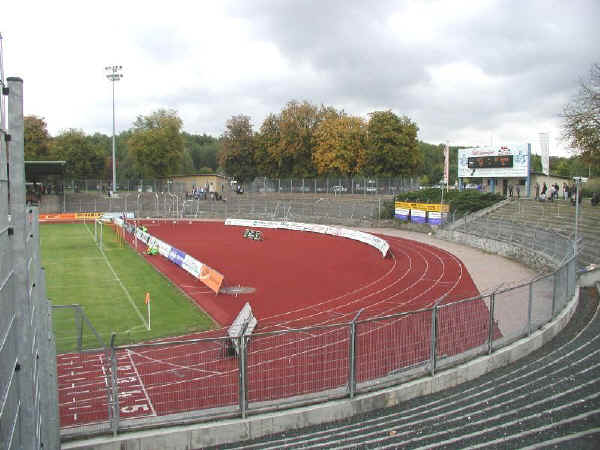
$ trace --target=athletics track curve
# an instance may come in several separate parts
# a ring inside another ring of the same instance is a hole
[[[224,327],[228,326],[246,301],[250,301],[259,323],[248,349],[248,402],[269,401],[344,387],[348,378],[348,326],[335,325],[350,322],[361,309],[360,320],[427,308],[438,302],[445,304],[476,296],[478,292],[464,264],[449,252],[422,243],[397,237],[383,236],[391,246],[386,259],[373,247],[349,239],[313,233],[273,229],[264,230],[264,242],[242,238],[244,228],[216,222],[162,221],[146,221],[149,233],[204,262],[225,275],[225,286],[250,286],[256,291],[247,295],[215,295],[194,278],[166,259],[158,256],[145,258],[167,276]],[[121,418],[159,415],[239,404],[237,360],[224,356],[222,342],[209,339],[225,336],[222,329],[192,335],[185,338],[208,338],[203,342],[170,344],[165,340],[164,346],[129,349],[118,353]],[[357,381],[362,382],[385,376],[392,371],[425,363],[429,360],[431,311],[418,314],[362,323],[357,327]],[[69,375],[81,378],[90,386],[101,382],[102,355],[80,355],[76,363],[80,371],[72,371],[74,355],[59,355],[58,360],[62,427],[106,419],[106,398],[95,393],[79,398]],[[480,300],[445,316],[444,326],[440,328],[440,354],[454,354],[485,342],[488,330],[488,307]],[[454,332],[465,321],[480,322],[476,332],[457,336]],[[290,333],[286,330],[319,325],[317,330]],[[90,408],[96,414],[76,414],[77,408]]]

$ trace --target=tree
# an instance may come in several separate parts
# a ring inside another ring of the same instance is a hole
[[[184,146],[186,150],[190,155],[193,162],[193,167],[194,171],[204,171],[208,168],[210,172],[215,172],[218,167],[218,155],[222,145],[218,138],[213,137],[206,134],[200,135],[194,135],[183,132]]]
[[[318,108],[306,101],[301,103],[294,100],[289,102],[279,115],[279,121],[280,139],[274,153],[280,169],[279,177],[310,177],[316,174],[312,156],[315,146],[314,132],[319,121],[320,117]]]
[[[335,114],[327,113],[326,118],[319,122],[316,128],[315,135],[316,145],[313,154],[313,161],[319,175],[333,175],[350,177],[358,174],[363,166],[367,140],[366,125],[363,119],[349,116],[343,113]]]
[[[280,130],[280,118],[271,112],[264,120],[257,138],[257,144],[255,152],[255,161],[258,174],[269,177],[275,178],[280,177],[282,173],[286,173],[289,169],[284,167],[283,159],[280,154],[280,143],[281,139]]]
[[[138,116],[135,122],[133,131],[127,142],[129,150],[132,154],[136,169],[143,178],[163,177],[181,172],[184,158],[184,143],[181,133],[182,121],[174,110],[167,110],[161,109],[148,116]]]
[[[24,117],[24,148],[25,160],[50,160],[50,143],[51,139],[47,130],[47,125],[44,118],[38,117],[33,115]]]
[[[100,144],[96,143],[86,135],[82,130],[70,129],[60,133],[59,135],[52,139],[51,148],[51,154],[56,159],[66,161],[65,170],[65,175],[70,178],[78,179],[93,178],[102,178],[104,166],[104,150]]]
[[[219,158],[220,164],[228,175],[232,176],[238,181],[242,183],[252,181],[256,175],[256,168],[254,160],[254,156],[256,144],[256,140],[249,117],[245,115],[237,115],[228,120],[226,124],[226,129],[222,136],[221,140],[223,145]]]
[[[419,150],[417,138],[418,126],[407,117],[399,117],[391,111],[376,111],[369,114],[367,148],[365,162],[365,172],[369,175],[393,177],[401,175],[413,175],[422,167],[423,155]]]
[[[580,154],[586,163],[595,167],[600,167],[600,64],[596,63],[591,67],[589,79],[581,82],[577,93],[565,107],[562,114],[563,124],[562,123],[563,136],[569,143],[576,153]]]

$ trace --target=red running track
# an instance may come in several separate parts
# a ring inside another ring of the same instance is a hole
[[[380,320],[362,322],[366,319],[427,308],[441,300],[441,305],[476,296],[478,292],[464,264],[449,252],[425,244],[396,237],[383,236],[391,244],[387,258],[371,246],[344,238],[298,231],[263,229],[264,241],[256,241],[242,238],[243,227],[227,226],[220,222],[148,221],[147,225],[151,234],[204,262],[225,275],[225,286],[254,287],[255,293],[236,296],[212,293],[200,282],[166,259],[158,256],[145,257],[183,290],[222,326],[228,326],[247,300],[251,303],[258,325],[248,347],[248,402],[259,402],[335,389],[344,389],[348,379],[349,351],[349,325],[337,325],[349,322],[362,310],[357,328],[357,382],[369,381],[406,368],[426,363],[430,359],[431,311]],[[191,344],[169,344],[125,350],[118,353],[121,418],[169,414],[207,408],[238,405],[238,360],[223,353],[223,342],[213,338],[224,336],[224,329],[187,336],[209,340]],[[103,355],[87,355],[85,361],[75,355],[60,355],[58,359],[62,427],[103,420],[107,417],[106,396],[99,395],[104,387]],[[440,309],[438,356],[452,355],[484,343],[487,337],[489,313],[482,299]],[[325,326],[318,329],[289,332],[285,331],[309,326]],[[74,379],[89,389],[77,389]]]

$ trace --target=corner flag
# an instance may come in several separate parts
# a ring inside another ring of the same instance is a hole
[[[150,321],[150,294],[151,293],[147,292],[145,298],[145,304],[147,305],[148,319],[148,330],[152,329],[151,328]]]

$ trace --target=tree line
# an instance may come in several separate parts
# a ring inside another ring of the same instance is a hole
[[[330,176],[349,177],[360,175],[388,177],[420,174],[423,167],[423,156],[419,149],[417,137],[418,126],[406,116],[399,116],[389,110],[370,112],[368,121],[328,106],[318,107],[308,102],[290,101],[278,114],[272,113],[265,118],[258,131],[254,130],[249,116],[237,115],[228,120],[222,138],[223,149],[219,156],[219,161],[225,172],[242,182],[250,181],[258,175],[273,178],[309,178]]]
[[[218,154],[222,146],[220,139],[206,134],[191,134],[182,130],[183,123],[175,111],[161,109],[147,116],[139,116],[134,123],[132,128],[119,133],[116,138],[117,179],[127,179],[158,178],[177,174],[212,173],[218,170]],[[65,177],[75,179],[112,179],[112,137],[101,133],[87,134],[82,130],[76,129],[63,130],[55,136],[50,136],[45,119],[37,116],[25,116],[24,120],[25,160],[31,161],[48,160],[66,160]]]
[[[245,183],[259,176],[278,178],[350,177],[356,176],[389,177],[406,176],[419,177],[422,185],[438,184],[443,176],[443,144],[435,145],[418,141],[418,125],[407,116],[400,116],[389,110],[371,112],[366,120],[330,106],[317,106],[305,101],[291,100],[280,112],[269,114],[255,131],[250,117],[242,114],[233,116],[226,122],[224,133],[218,137],[202,134],[191,134],[183,131],[183,123],[175,110],[160,109],[147,116],[138,116],[132,127],[116,136],[118,179],[158,178],[197,173],[222,172]],[[66,160],[66,178],[111,180],[112,176],[112,137],[100,133],[88,134],[78,129],[63,130],[55,136],[49,136],[45,119],[37,116],[25,116],[25,160]],[[570,158],[550,157],[550,167],[553,174],[564,176],[585,175],[600,176],[598,140],[600,127],[598,120],[598,89],[600,77],[600,66],[594,65],[589,83],[583,82],[579,93],[565,109],[563,115],[565,136],[582,151]],[[455,183],[457,171],[457,147],[450,147],[450,185]],[[541,157],[532,154],[532,171],[541,172]]]

